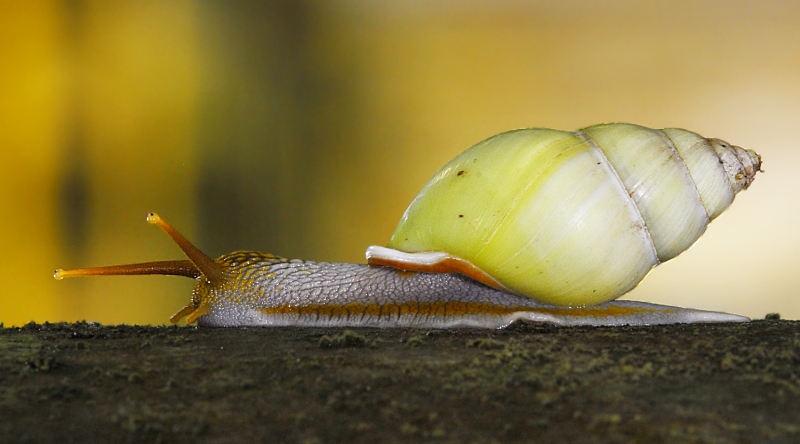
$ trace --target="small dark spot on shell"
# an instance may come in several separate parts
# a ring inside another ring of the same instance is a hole
[[[597,162],[597,165],[600,165],[601,163],[602,162]]]
[[[460,170],[457,174],[457,176],[461,176],[465,173],[464,170]]]
[[[465,216],[463,214],[459,214],[459,218],[463,218]]]

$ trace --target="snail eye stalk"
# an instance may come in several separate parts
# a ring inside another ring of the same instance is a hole
[[[189,277],[195,279],[203,276],[212,283],[223,279],[223,270],[222,266],[203,253],[174,228],[154,212],[147,215],[147,221],[158,226],[172,238],[184,252],[189,260],[158,261],[152,262],[85,268],[67,270],[57,269],[54,274],[54,278],[58,280],[68,277],[114,275],[172,275]]]

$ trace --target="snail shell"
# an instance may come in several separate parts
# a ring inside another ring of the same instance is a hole
[[[479,143],[457,156],[434,175],[407,209],[386,248],[370,247],[366,253],[370,264],[425,271],[458,271],[494,287],[552,305],[578,306],[596,304],[614,299],[633,289],[653,267],[672,258],[689,248],[704,232],[708,224],[729,206],[737,193],[750,185],[761,164],[759,154],[716,139],[706,139],[690,131],[673,128],[656,130],[630,124],[613,123],[593,126],[574,132],[539,129],[521,129],[500,134]]]

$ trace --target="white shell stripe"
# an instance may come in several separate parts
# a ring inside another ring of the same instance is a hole
[[[652,253],[654,260],[653,266],[659,265],[660,261],[658,257],[658,253],[654,244],[646,222],[642,216],[636,204],[613,165],[608,159],[603,151],[599,148],[595,142],[586,135],[583,131],[580,130],[575,132],[576,136],[586,141],[593,151],[608,167],[613,173],[613,177],[629,203],[627,207],[631,210],[630,213],[633,219],[637,220],[641,225],[641,231],[647,245]]]

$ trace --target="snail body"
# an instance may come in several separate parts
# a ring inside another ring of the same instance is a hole
[[[358,264],[313,262],[287,259],[244,250],[220,257],[217,261],[226,268],[226,277],[221,285],[208,282],[200,277],[193,293],[192,302],[172,318],[173,322],[187,314],[187,322],[197,321],[197,325],[218,327],[243,326],[375,327],[448,328],[462,327],[502,328],[517,320],[568,325],[630,325],[699,322],[734,322],[748,320],[740,316],[629,301],[614,301],[590,307],[568,308],[549,305],[489,287],[458,273],[408,273],[388,267],[374,267]]]
[[[636,286],[653,267],[682,253],[700,237],[709,223],[730,205],[736,193],[748,187],[761,165],[757,153],[679,129],[654,130],[631,124],[604,124],[573,132],[538,129],[509,131],[480,142],[448,163],[427,183],[405,213],[387,247],[371,247],[366,251],[369,265],[320,263],[285,259],[257,252],[235,252],[212,261],[157,215],[147,217],[171,235],[191,260],[56,271],[56,277],[105,274],[175,274],[197,279],[191,303],[171,319],[213,326],[270,325],[406,327],[502,327],[517,319],[573,325],[605,325],[748,320],[739,316],[629,301],[612,301]]]

